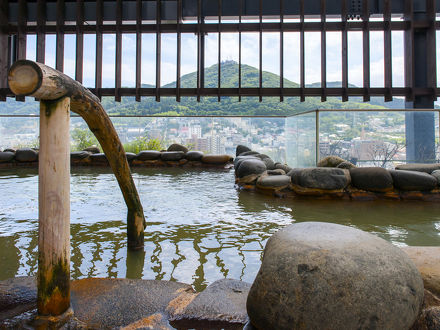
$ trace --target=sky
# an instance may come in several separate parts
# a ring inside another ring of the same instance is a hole
[[[321,76],[321,51],[320,32],[305,32],[305,84],[320,82]],[[284,77],[295,82],[300,82],[300,34],[296,32],[284,32]],[[362,57],[362,31],[350,32],[348,34],[348,53],[349,83],[361,87],[363,82]],[[371,87],[384,87],[383,31],[370,31]],[[176,64],[177,42],[176,34],[162,34],[161,85],[176,81]],[[327,81],[341,81],[341,32],[326,32]],[[279,75],[280,33],[262,33],[262,69]],[[135,87],[135,34],[124,34],[122,40],[122,87]],[[155,85],[156,38],[154,34],[142,34],[142,83]],[[116,39],[114,34],[103,34],[103,87],[115,87],[115,43]],[[392,71],[394,87],[404,87],[403,37],[403,31],[392,31]],[[94,35],[86,35],[84,37],[84,59],[83,82],[86,87],[94,87],[96,40]],[[184,33],[182,37],[182,46],[181,71],[182,75],[195,71],[197,62],[196,52],[197,48],[197,39],[195,35]],[[259,33],[242,33],[242,63],[258,68]],[[232,60],[238,62],[239,33],[221,33],[221,61]],[[66,35],[65,41],[64,72],[74,78],[75,64],[75,35]],[[206,36],[205,60],[206,68],[218,62],[218,33],[211,33]],[[55,57],[56,35],[46,35],[46,43],[45,64],[55,67]],[[36,35],[27,35],[27,59],[36,60]],[[437,65],[437,85],[440,86],[440,65]],[[437,63],[440,63],[440,47],[437,47]],[[440,34],[437,30],[437,44],[440,45]]]

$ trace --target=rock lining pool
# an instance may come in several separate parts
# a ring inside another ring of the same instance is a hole
[[[81,168],[71,170],[71,275],[73,279],[89,277],[134,278],[173,280],[192,284],[197,291],[201,291],[209,284],[220,278],[226,277],[252,282],[261,264],[261,253],[266,241],[274,232],[290,223],[306,221],[326,221],[352,226],[375,234],[397,245],[440,246],[440,204],[425,202],[376,201],[372,202],[299,200],[280,199],[235,189],[233,171],[224,170],[191,170],[175,168],[149,169],[136,169],[133,176],[140,195],[148,223],[145,238],[145,251],[127,252],[125,218],[126,208],[115,179],[109,169]],[[16,276],[37,274],[37,230],[38,222],[37,171],[32,169],[15,169],[0,171],[0,184],[2,195],[0,202],[0,280]]]

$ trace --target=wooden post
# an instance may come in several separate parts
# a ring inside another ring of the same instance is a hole
[[[117,179],[126,204],[128,209],[127,216],[127,240],[129,249],[139,249],[144,247],[144,229],[146,225],[144,214],[137,190],[131,175],[124,148],[109,117],[96,96],[78,82],[58,71],[43,64],[27,60],[20,60],[15,62],[9,71],[8,80],[10,89],[17,95],[27,95],[35,97],[41,100],[57,100],[66,96],[70,97],[71,110],[79,114],[85,121],[98,140]]]
[[[69,133],[70,125],[70,97],[64,97],[55,101],[40,101],[40,140],[39,163],[39,230],[38,279],[38,291],[37,300],[38,314],[57,316],[63,314],[70,306],[70,137]]]

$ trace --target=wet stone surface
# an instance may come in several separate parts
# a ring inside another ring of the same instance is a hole
[[[169,303],[183,292],[192,290],[191,286],[182,283],[165,281],[145,280],[113,279],[84,279],[72,282],[71,304],[76,317],[91,327],[108,327],[125,326],[155,314],[167,314],[166,310]]]
[[[247,321],[247,317],[245,304],[250,284],[236,280],[228,279],[219,280],[210,285],[205,291],[199,294],[194,291],[190,285],[176,282],[151,280],[111,279],[92,278],[73,281],[71,285],[71,306],[74,312],[74,317],[63,328],[73,329],[120,328],[125,330],[142,328],[149,329],[179,329],[196,328],[223,329],[241,329]],[[36,283],[34,277],[20,277],[0,282],[0,329],[11,329],[31,327],[35,326],[36,308]]]
[[[23,312],[36,308],[36,300],[37,292],[36,281],[34,277],[15,277],[17,278],[8,279],[4,281],[0,281],[0,321],[17,315]],[[1,322],[0,327],[1,329]]]
[[[201,293],[178,315],[173,320],[180,320],[185,319],[192,320],[221,321],[234,322],[243,324],[247,323],[246,300],[251,284],[233,279],[221,279],[211,284]]]

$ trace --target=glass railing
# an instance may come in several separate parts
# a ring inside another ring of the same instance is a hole
[[[387,168],[393,168],[399,164],[411,162],[438,162],[440,158],[439,141],[439,110],[386,109],[382,110],[347,110],[315,110],[286,118],[287,161],[290,166],[303,167],[315,166],[317,160],[331,155],[338,156],[353,163],[357,166],[377,166]],[[422,129],[418,128],[419,134],[416,138],[426,142],[415,148],[407,138],[408,135],[414,134],[414,131],[407,132],[407,122],[413,121],[414,128],[420,118],[426,127]]]
[[[184,144],[193,150],[198,150],[211,154],[229,154],[235,156],[235,147],[240,144],[245,145],[256,151],[266,154],[275,161],[287,164],[292,167],[313,167],[322,158],[331,155],[338,156],[360,166],[377,166],[391,168],[400,163],[413,162],[414,149],[407,141],[406,122],[410,116],[425,116],[430,124],[426,132],[426,150],[416,150],[424,155],[427,162],[438,162],[440,158],[439,141],[439,110],[407,110],[403,109],[365,110],[321,110],[305,112],[288,117],[276,117],[188,116],[111,116],[112,121],[127,151],[132,152],[154,148],[165,149],[172,143]],[[39,119],[37,115],[0,115],[0,150],[8,148],[38,147]],[[96,143],[82,118],[72,115],[71,122],[71,136],[72,150],[79,150],[81,143]]]
[[[208,154],[226,154],[235,155],[235,147],[240,144],[245,145],[258,152],[266,154],[276,161],[286,163],[285,117],[215,117],[179,116],[175,117],[141,116],[111,116],[112,121],[123,144],[127,151],[135,152],[152,148],[166,149],[171,143],[178,143],[187,146],[191,149],[202,151]],[[17,115],[15,116],[0,116],[0,149],[13,148],[38,147],[39,118],[35,115]],[[96,142],[83,119],[74,115],[71,119],[71,138],[72,150],[80,148],[81,142],[92,144]]]

